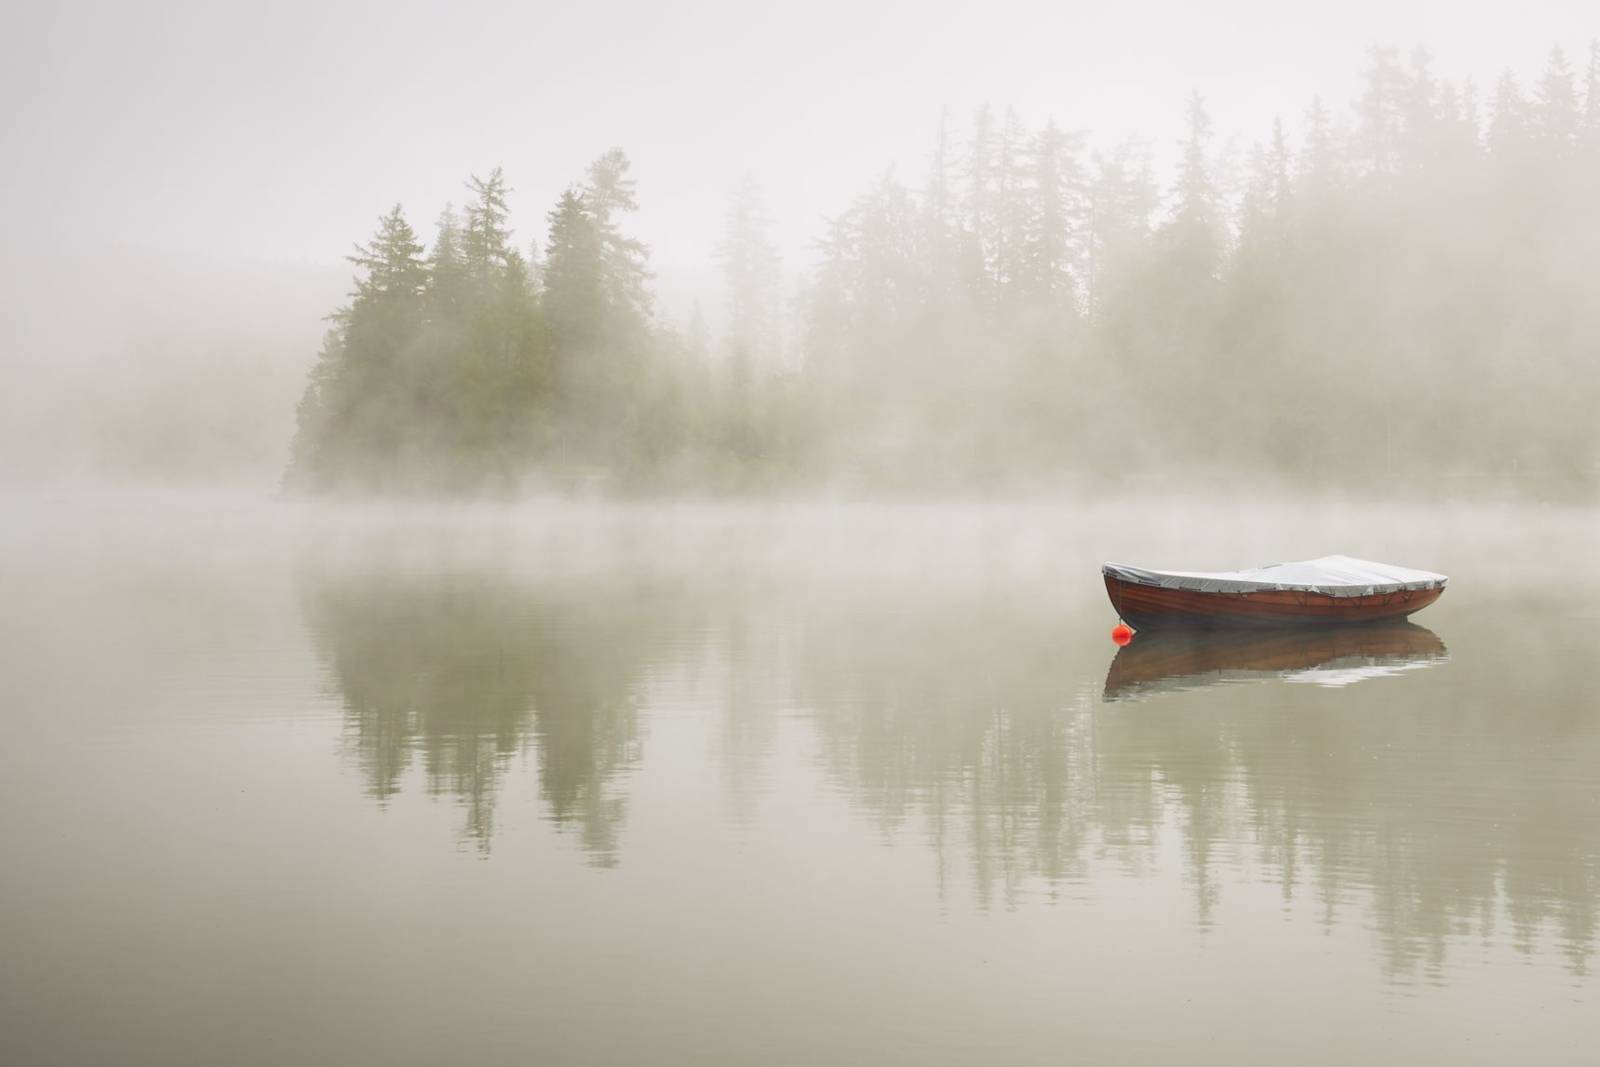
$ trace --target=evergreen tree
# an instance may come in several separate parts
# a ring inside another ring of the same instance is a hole
[[[1585,83],[1584,106],[1580,137],[1581,142],[1593,153],[1600,153],[1600,39],[1590,42]]]
[[[751,363],[758,360],[774,361],[778,347],[780,259],[770,236],[771,219],[767,215],[759,187],[753,178],[747,177],[732,196],[727,214],[724,240],[716,252],[723,266],[728,295],[729,324],[728,335],[729,348],[735,359]]]
[[[873,188],[854,201],[848,210],[829,220],[827,233],[820,245],[823,260],[808,298],[807,364],[831,383],[857,392],[867,383],[885,380],[915,355],[915,346],[908,346],[908,331],[924,320],[925,275],[920,256],[918,214],[910,194],[890,170],[885,172]]]
[[[1314,97],[1305,117],[1306,125],[1305,143],[1300,162],[1301,183],[1309,202],[1325,206],[1340,184],[1338,153],[1330,115],[1320,97]]]
[[[1504,165],[1520,162],[1530,135],[1530,123],[1527,104],[1511,71],[1507,69],[1502,74],[1496,85],[1488,134],[1488,145],[1491,156]]]
[[[646,363],[650,336],[647,252],[643,244],[623,234],[619,216],[637,209],[627,156],[612,149],[590,166],[585,186],[566,190],[548,217],[549,235],[543,271],[543,312],[549,346],[551,392],[557,408],[554,430],[563,459],[594,469],[632,467],[642,440],[639,430],[653,371]]]
[[[397,204],[380,221],[378,232],[372,241],[365,245],[357,245],[356,254],[347,258],[365,272],[365,277],[358,278],[355,299],[358,304],[375,302],[413,304],[422,293],[427,279],[427,271],[422,258],[423,248],[403,214],[402,208]]]
[[[962,234],[958,209],[959,191],[956,185],[949,125],[949,107],[941,108],[934,149],[930,158],[927,184],[922,197],[923,229],[921,240],[927,260],[931,296],[946,303],[964,300],[967,295],[962,276],[961,252]]]
[[[461,239],[463,259],[466,274],[477,295],[486,296],[495,290],[500,276],[507,266],[510,252],[506,196],[510,190],[506,187],[501,168],[495,167],[486,180],[473,175],[467,183],[474,196],[467,209],[465,229]]]
[[[1258,259],[1267,254],[1275,218],[1273,202],[1273,175],[1266,150],[1259,143],[1253,146],[1249,156],[1247,180],[1239,211],[1239,236],[1235,258],[1242,261]]]
[[[296,482],[318,488],[352,484],[391,484],[404,473],[394,467],[405,455],[413,408],[415,370],[411,357],[423,323],[423,294],[427,279],[421,246],[398,204],[381,219],[374,238],[347,258],[360,269],[350,304],[333,315],[334,328],[328,335],[300,406],[291,475]]]
[[[335,420],[340,413],[339,380],[344,361],[343,331],[336,327],[325,333],[320,351],[310,370],[306,387],[296,407],[296,431],[290,445],[290,459],[283,478],[285,487],[297,489],[326,489],[337,483],[337,473],[333,468],[333,444],[338,428]]]
[[[1030,201],[1024,157],[1024,136],[1020,121],[1014,109],[1008,107],[1005,113],[997,146],[995,177],[992,269],[994,282],[998,290],[1014,296],[1024,277],[1027,236],[1030,222]]]
[[[604,253],[599,228],[582,192],[569,187],[548,215],[549,233],[545,257],[543,311],[561,387],[557,402],[568,409],[582,400],[586,365],[599,358],[598,350],[606,311]]]
[[[1475,150],[1481,147],[1481,122],[1478,87],[1476,81],[1470,77],[1464,80],[1461,98],[1461,117],[1472,146]]]
[[[925,208],[928,221],[926,242],[931,248],[940,247],[946,242],[955,223],[951,173],[952,165],[949,138],[949,107],[941,108],[934,150],[930,158],[927,186],[924,195]]]
[[[1431,73],[1433,55],[1425,48],[1417,46],[1410,53],[1409,70],[1400,76],[1398,112],[1399,124],[1395,131],[1400,138],[1414,142],[1425,142],[1430,138],[1431,128],[1441,117],[1440,99],[1444,84]]]
[[[966,235],[964,256],[969,287],[982,303],[986,303],[990,290],[997,243],[997,223],[994,190],[995,163],[998,147],[990,104],[984,103],[976,113],[966,167],[965,222]]]
[[[1267,201],[1275,226],[1275,236],[1279,241],[1283,240],[1292,197],[1292,171],[1293,161],[1282,119],[1275,116],[1271,141],[1266,160],[1268,187]]]
[[[621,149],[611,149],[590,165],[584,199],[599,244],[601,263],[601,288],[613,334],[627,328],[642,328],[650,314],[648,250],[640,241],[624,236],[619,216],[636,211],[635,182],[629,175],[631,164]]]
[[[1402,76],[1398,108],[1398,126],[1394,133],[1404,165],[1412,171],[1427,169],[1438,162],[1443,140],[1447,87],[1438,82],[1431,73],[1432,56],[1420,46],[1412,51],[1410,70]]]
[[[1571,150],[1577,137],[1580,123],[1579,105],[1571,68],[1561,48],[1557,46],[1551,49],[1538,89],[1535,117],[1539,140],[1546,153],[1563,157]]]
[[[1441,82],[1439,94],[1439,125],[1436,141],[1438,162],[1451,172],[1458,174],[1470,168],[1472,158],[1478,150],[1475,89],[1469,80],[1460,91],[1450,82]]]
[[[1150,232],[1151,218],[1159,201],[1148,152],[1137,140],[1125,139],[1107,155],[1096,155],[1094,163],[1095,174],[1088,187],[1084,279],[1086,311],[1092,316],[1101,309],[1107,292],[1113,290],[1131,274],[1133,263],[1144,248]]]
[[[1406,79],[1400,67],[1395,49],[1375,46],[1368,51],[1369,63],[1365,77],[1366,84],[1358,105],[1360,122],[1359,141],[1363,162],[1368,170],[1380,174],[1392,173],[1396,168],[1401,137],[1401,101]],[[1426,87],[1419,91],[1426,96]]]
[[[435,241],[428,265],[431,302],[434,314],[441,318],[453,318],[461,312],[466,292],[466,266],[463,252],[460,221],[452,204],[447,204],[437,220]]]
[[[779,257],[769,235],[770,224],[759,188],[753,178],[747,176],[731,199],[726,218],[726,234],[718,252],[725,273],[729,312],[727,386],[721,413],[721,439],[742,473],[762,456],[766,428],[757,395],[762,385],[772,380],[778,356],[779,298]]]
[[[1212,132],[1209,116],[1198,91],[1190,96],[1186,117],[1187,135],[1182,143],[1183,151],[1174,192],[1175,204],[1166,231],[1170,252],[1178,268],[1195,284],[1216,278],[1222,249],[1221,216],[1218,196],[1210,175],[1206,152]]]
[[[1087,241],[1085,234],[1085,181],[1078,155],[1078,139],[1061,131],[1052,120],[1034,139],[1029,156],[1031,202],[1027,215],[1021,273],[1023,295],[1032,301],[1057,310],[1074,311],[1077,303],[1077,277]]]
[[[515,482],[518,465],[537,458],[550,446],[552,389],[547,344],[536,288],[526,259],[515,249],[506,250],[495,289],[481,317],[477,333],[479,360],[479,396],[466,417],[481,429],[477,448],[484,457],[484,475],[500,485]]]

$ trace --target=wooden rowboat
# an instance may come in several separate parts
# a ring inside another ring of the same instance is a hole
[[[1109,562],[1101,567],[1109,597],[1120,617],[1136,629],[1175,626],[1208,627],[1241,626],[1331,625],[1400,620],[1432,604],[1442,593],[1448,579],[1444,575],[1339,556],[1232,572],[1157,571]]]

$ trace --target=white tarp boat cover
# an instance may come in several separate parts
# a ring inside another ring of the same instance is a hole
[[[1246,570],[1226,572],[1193,572],[1153,570],[1112,563],[1103,564],[1104,575],[1138,584],[1200,592],[1240,593],[1273,590],[1307,591],[1338,597],[1354,597],[1402,591],[1442,588],[1447,581],[1446,575],[1335,555],[1312,560],[1275,564]]]

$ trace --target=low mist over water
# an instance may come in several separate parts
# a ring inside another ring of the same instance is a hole
[[[1598,636],[1593,565],[1575,564],[1595,527],[1588,509],[1400,508],[1231,500],[1237,540],[1191,527],[1196,501],[1099,501],[1079,506],[623,506],[288,508],[235,497],[141,496],[60,501],[6,521],[0,830],[10,850],[0,909],[7,944],[4,1047],[13,1061],[427,1061],[486,1041],[487,1060],[809,1062],[845,1053],[960,1063],[993,1046],[1031,1063],[1069,1043],[1093,1057],[1178,1053],[1205,1062],[1260,1062],[1327,1046],[1369,1061],[1574,1061],[1593,1039],[1600,700],[1586,654]],[[1412,625],[1263,636],[1142,634],[1118,650],[1092,560],[1105,551],[1226,563],[1267,531],[1304,550],[1330,543],[1412,560],[1430,543],[1453,588]],[[1277,1006],[1244,1030],[1233,1022],[1239,1000]]]

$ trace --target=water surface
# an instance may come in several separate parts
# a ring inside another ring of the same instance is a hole
[[[1595,960],[1600,894],[1600,699],[1594,680],[1600,577],[1582,558],[1598,526],[1589,511],[1234,505],[1225,517],[1181,504],[982,507],[311,509],[251,500],[128,497],[18,502],[4,521],[0,668],[0,1060],[19,1063],[612,1063],[1587,1062],[1600,1035]],[[1099,558],[1218,568],[1341,550],[1452,573],[1451,590],[1415,623],[1354,638],[1313,635],[1111,643]]]

